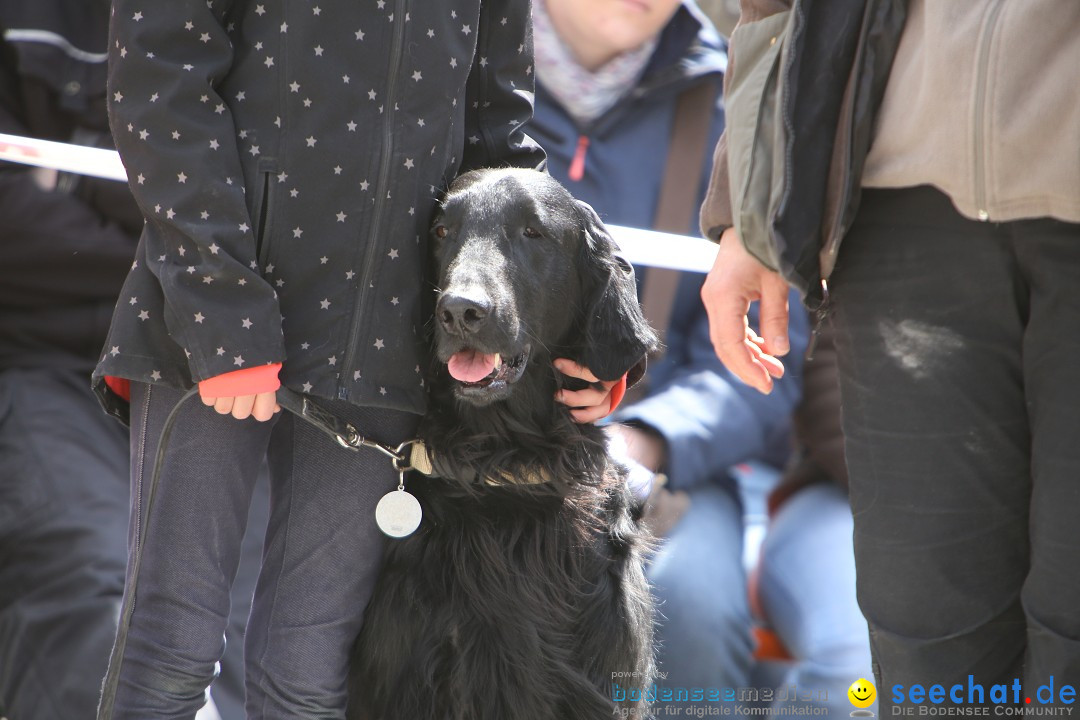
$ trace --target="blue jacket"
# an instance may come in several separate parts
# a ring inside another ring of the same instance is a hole
[[[580,127],[538,82],[534,119],[526,131],[546,149],[550,173],[564,183],[576,197],[591,204],[606,222],[645,228],[652,227],[668,149],[677,98],[682,91],[698,82],[713,82],[719,95],[707,147],[714,147],[722,131],[724,118],[719,92],[726,61],[726,46],[696,6],[687,0],[662,32],[658,46],[636,88],[588,127]],[[703,274],[684,273],[678,289],[667,333],[665,357],[649,369],[647,395],[635,404],[620,410],[614,420],[644,424],[658,431],[668,443],[667,473],[673,489],[702,483],[740,462],[758,459],[780,468],[786,461],[790,445],[791,414],[801,394],[802,358],[809,332],[807,319],[796,294],[791,297],[791,352],[784,361],[788,371],[769,396],[762,395],[730,374],[717,359],[709,338],[707,316],[700,299]],[[569,168],[583,136],[588,138],[583,175],[578,181],[569,179]],[[706,159],[701,168],[700,197],[704,196],[711,163]],[[698,235],[696,211],[686,218],[686,232]],[[647,275],[647,268],[638,268],[639,279]],[[750,320],[756,323],[756,304]]]

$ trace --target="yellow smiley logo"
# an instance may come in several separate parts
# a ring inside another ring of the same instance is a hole
[[[860,678],[849,687],[848,694],[849,701],[857,708],[867,708],[873,703],[876,697],[876,689],[873,684],[862,678]]]

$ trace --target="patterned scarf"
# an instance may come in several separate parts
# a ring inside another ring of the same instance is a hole
[[[605,113],[633,88],[645,68],[657,44],[657,37],[652,38],[637,49],[619,55],[594,72],[590,72],[577,63],[571,51],[559,36],[551,22],[543,0],[535,0],[533,10],[534,49],[537,78],[579,125],[587,125]]]

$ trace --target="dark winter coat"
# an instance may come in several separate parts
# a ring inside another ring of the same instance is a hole
[[[30,167],[0,162],[0,369],[45,367],[91,373],[103,343],[116,297],[132,261],[143,220],[125,184],[61,173],[56,189],[44,189],[35,182]],[[110,147],[105,102],[107,0],[52,0],[48,2],[2,2],[0,10],[0,133]]]
[[[653,226],[674,119],[676,103],[682,90],[707,81],[715,86],[717,103],[712,119],[709,146],[714,145],[725,125],[719,87],[726,64],[725,45],[692,2],[680,8],[661,34],[658,45],[635,89],[587,127],[579,127],[544,87],[538,83],[535,116],[527,130],[548,152],[549,171],[579,198],[593,205],[606,222],[646,228]],[[794,364],[772,394],[765,396],[733,377],[720,363],[710,342],[707,315],[699,297],[704,274],[682,273],[667,327],[665,356],[658,362],[650,362],[644,398],[619,410],[615,420],[645,424],[663,436],[668,448],[667,473],[671,487],[686,487],[710,481],[735,464],[753,458],[782,467],[790,449],[790,416],[800,395],[801,358],[809,334],[807,318],[796,306],[791,319],[792,352],[785,360]],[[579,137],[589,138],[582,177],[569,179],[569,168],[580,145]],[[707,184],[710,164],[706,158],[701,167],[701,195]],[[697,234],[697,217],[687,216],[685,233]],[[639,277],[648,278],[649,268],[637,268]]]
[[[713,240],[734,223],[733,217],[752,204],[770,211],[751,218],[757,232],[742,238],[749,251],[767,266],[780,271],[814,309],[823,302],[824,283],[834,266],[840,242],[853,221],[859,204],[862,170],[872,138],[875,111],[880,103],[906,17],[906,0],[741,0],[742,14],[731,43],[731,66],[725,80],[730,126],[740,139],[729,148],[726,136],[716,146],[713,177],[701,216],[702,231]],[[743,207],[732,209],[733,189],[752,198]],[[761,177],[752,187],[745,180],[751,169]]]
[[[533,78],[528,2],[457,0],[415,6],[407,0],[212,0],[116,0],[110,36],[110,119],[134,194],[148,220],[96,374],[181,386],[242,368],[281,362],[284,385],[317,396],[416,412],[424,411],[423,274],[429,218],[441,189],[462,170],[489,165],[541,166],[544,154],[520,130],[531,113]]]

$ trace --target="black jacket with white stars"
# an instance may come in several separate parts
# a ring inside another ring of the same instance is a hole
[[[242,368],[282,362],[281,380],[287,387],[316,396],[421,413],[425,408],[424,293],[427,227],[441,189],[463,170],[490,165],[543,166],[543,151],[521,132],[532,111],[533,77],[529,3],[518,0],[442,0],[422,3],[396,0],[114,0],[110,36],[108,92],[110,122],[136,198],[147,220],[133,265],[118,302],[94,383],[109,408],[123,417],[125,409],[101,382],[105,375],[181,387]]]

